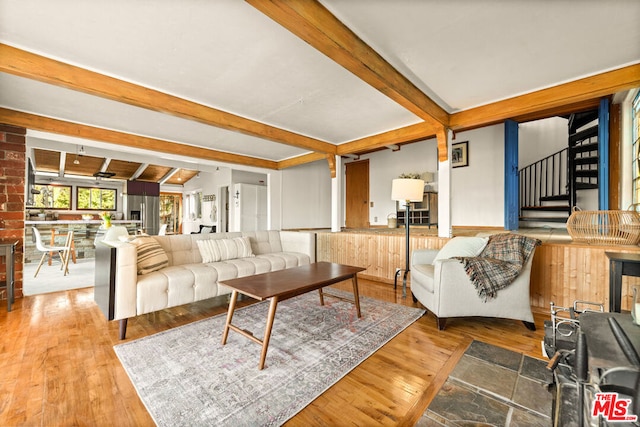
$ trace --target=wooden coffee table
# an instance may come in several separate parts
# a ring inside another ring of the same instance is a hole
[[[228,334],[230,329],[235,331],[257,343],[262,345],[262,349],[259,366],[260,371],[264,368],[266,356],[278,302],[315,290],[319,290],[320,304],[324,305],[323,287],[346,280],[351,279],[353,284],[354,302],[358,317],[361,318],[357,278],[357,273],[366,269],[349,266],[326,262],[317,262],[309,265],[219,282],[233,290],[230,302],[221,345],[226,345]],[[271,299],[263,339],[257,338],[249,331],[240,328],[232,324],[238,293],[260,300]]]

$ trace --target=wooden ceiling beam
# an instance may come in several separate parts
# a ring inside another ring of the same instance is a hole
[[[0,123],[19,126],[29,129],[55,133],[93,140],[106,142],[118,145],[171,154],[221,162],[272,169],[277,169],[277,162],[229,153],[168,141],[121,132],[75,123],[40,116],[4,108],[0,108]]]
[[[316,0],[299,1],[295,0],[245,0],[250,4],[306,42],[399,104],[432,125],[448,125],[449,114],[419,89]]]
[[[328,154],[335,154],[336,148],[333,144],[265,124],[161,92],[58,61],[0,43],[0,71],[108,99],[197,122],[296,147]]]
[[[635,88],[640,86],[640,63],[552,87],[501,101],[452,114],[449,122],[451,130],[458,131],[496,124],[511,118],[532,116],[543,111],[561,110],[564,106],[582,103],[608,96],[618,92]]]
[[[276,169],[280,170],[313,162],[326,159],[326,155],[321,153],[309,153],[304,155],[303,155],[284,160],[277,162],[277,166]]]
[[[378,149],[390,145],[408,143],[433,138],[437,133],[439,129],[443,129],[442,125],[434,126],[426,122],[422,122],[416,124],[374,135],[345,143],[338,146],[338,155],[344,155],[354,153],[361,153]]]

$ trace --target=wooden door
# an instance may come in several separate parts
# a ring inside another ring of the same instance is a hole
[[[346,228],[369,228],[369,160],[364,160],[346,164]]]

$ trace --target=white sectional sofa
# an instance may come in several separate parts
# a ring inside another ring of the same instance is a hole
[[[96,245],[96,264],[95,299],[109,320],[120,320],[120,338],[125,339],[127,320],[132,317],[231,293],[230,289],[218,283],[225,280],[305,265],[315,262],[315,233],[284,231],[264,231],[260,232],[249,232],[151,236],[131,241],[102,241]]]

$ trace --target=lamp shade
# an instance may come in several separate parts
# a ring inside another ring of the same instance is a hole
[[[399,201],[405,201],[418,202],[423,200],[424,186],[424,181],[420,179],[408,179],[401,178],[392,180],[392,200]]]

